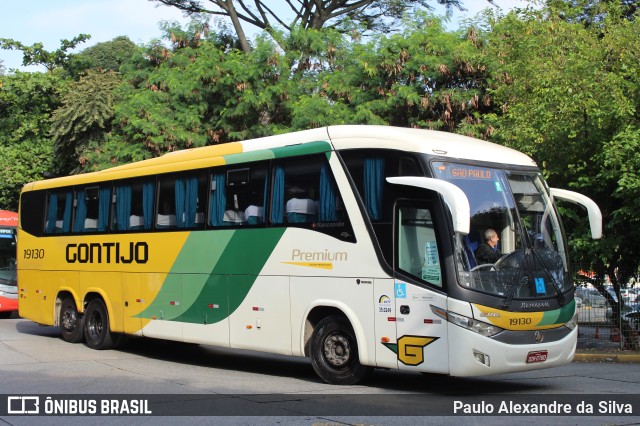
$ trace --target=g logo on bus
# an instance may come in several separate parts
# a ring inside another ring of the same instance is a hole
[[[424,362],[424,353],[423,348],[440,338],[438,337],[405,335],[398,339],[397,343],[384,343],[382,344],[398,355],[398,360],[406,365],[415,366],[419,365]]]

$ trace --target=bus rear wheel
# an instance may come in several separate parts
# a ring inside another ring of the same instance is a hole
[[[65,297],[62,299],[59,316],[59,324],[61,331],[62,339],[70,343],[79,343],[83,341],[84,337],[84,318],[77,310],[75,302],[71,297]]]
[[[97,298],[90,301],[85,311],[84,332],[87,346],[93,349],[100,350],[112,349],[118,344],[119,336],[111,333],[107,309],[104,303],[101,299]]]
[[[314,370],[325,382],[338,385],[351,385],[361,382],[370,375],[372,368],[362,365],[359,360],[358,349],[354,331],[346,318],[339,316],[330,316],[320,321],[315,328],[311,340],[311,359]]]

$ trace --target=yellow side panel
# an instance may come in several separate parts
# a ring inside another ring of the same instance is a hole
[[[19,289],[19,312],[21,317],[26,318],[38,323],[46,325],[54,325],[55,321],[55,300],[60,290],[76,288],[77,283],[78,273],[71,271],[39,271],[21,270],[18,277]]]
[[[134,317],[140,310],[142,304],[146,302],[141,296],[140,274],[130,273],[126,273],[122,275],[122,293],[124,301],[124,315],[123,322],[124,332],[134,334],[139,332],[142,327],[142,320],[139,318]]]
[[[115,272],[80,272],[79,286],[81,294],[83,298],[89,293],[97,293],[101,295],[104,300],[109,313],[110,330],[114,332],[122,332],[124,327],[123,317],[124,313],[124,304],[122,290],[121,273]]]

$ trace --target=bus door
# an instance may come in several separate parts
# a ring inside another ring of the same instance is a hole
[[[395,349],[398,357],[398,365],[399,369],[445,373],[449,372],[448,358],[447,322],[435,314],[434,309],[447,310],[447,297],[443,290],[444,279],[441,253],[437,222],[443,219],[435,214],[434,204],[430,202],[402,201],[396,204],[394,219],[394,239],[395,243],[394,268],[395,274],[394,291],[397,338]]]

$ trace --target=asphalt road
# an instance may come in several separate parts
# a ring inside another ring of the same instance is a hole
[[[512,424],[522,420],[535,424],[640,424],[640,364],[596,363],[574,363],[561,368],[470,379],[379,370],[362,386],[333,386],[320,382],[307,359],[270,355],[252,352],[135,338],[116,350],[94,351],[81,344],[69,344],[61,340],[58,328],[39,326],[25,319],[0,320],[0,404],[6,404],[9,396],[39,395],[43,399],[50,395],[55,399],[107,399],[111,396],[145,400],[154,415],[105,417],[92,415],[79,417],[7,415],[6,407],[0,407],[0,425],[105,424],[274,424],[282,425],[305,424],[323,425],[344,424],[360,425],[415,424]],[[567,403],[572,410],[569,416],[512,416],[497,413],[502,404],[534,404],[544,408],[556,403]],[[601,403],[605,414],[594,416],[575,412],[584,400],[594,408],[597,415]],[[632,409],[632,416],[619,416],[618,409]],[[155,415],[171,413],[173,409],[180,417]],[[475,409],[484,410],[485,416],[470,412]],[[456,400],[462,405],[453,413]],[[490,404],[495,410],[491,413],[485,412]]]

